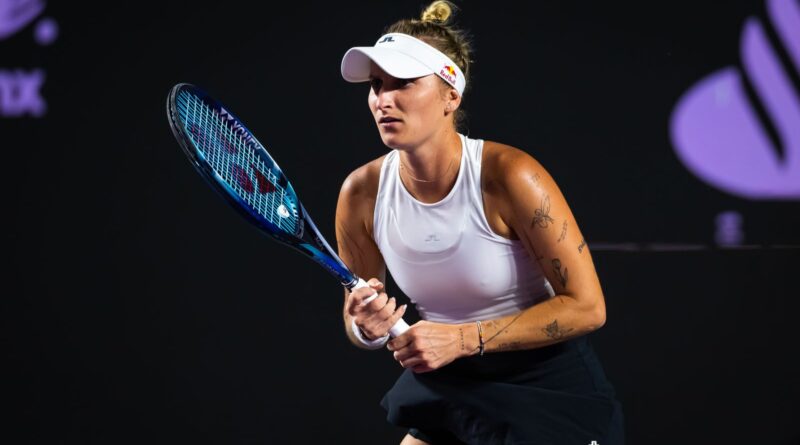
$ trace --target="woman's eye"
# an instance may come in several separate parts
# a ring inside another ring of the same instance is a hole
[[[413,82],[413,79],[397,79],[395,83],[392,84],[396,87],[404,87],[409,84]],[[371,88],[377,91],[382,85],[382,80],[376,78],[369,81]]]

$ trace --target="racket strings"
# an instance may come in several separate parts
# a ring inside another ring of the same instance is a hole
[[[273,172],[271,166],[265,164],[262,158],[249,146],[242,133],[236,131],[228,124],[228,120],[220,115],[195,95],[182,91],[177,98],[177,108],[192,139],[214,172],[241,198],[260,215],[281,230],[294,235],[299,230],[297,210],[293,201],[287,199],[286,190],[280,186],[278,177]]]

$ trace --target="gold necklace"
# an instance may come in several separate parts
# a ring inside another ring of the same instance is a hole
[[[420,182],[427,183],[431,183],[435,182],[439,180],[447,174],[452,166],[456,157],[454,156],[451,161],[446,170],[440,177],[433,180],[424,180],[416,178],[412,175],[407,167],[405,167],[402,161],[402,158],[400,158],[400,165],[401,169],[405,170],[407,175],[413,180]]]

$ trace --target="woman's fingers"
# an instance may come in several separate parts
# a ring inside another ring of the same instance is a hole
[[[461,356],[454,340],[458,327],[440,323],[434,323],[423,320],[411,326],[407,332],[389,341],[386,346],[393,354],[394,359],[403,367],[416,373],[423,372],[429,372],[444,366]]]
[[[387,332],[396,324],[398,320],[402,318],[406,311],[407,304],[403,305],[398,308],[394,308],[395,304],[393,302],[392,307],[392,312],[379,327],[381,329],[385,332]]]
[[[383,283],[376,278],[372,278],[367,283],[372,290],[372,291],[362,302],[362,304],[367,304],[372,301],[371,298],[375,299],[374,295],[379,294],[384,291],[384,287]],[[374,309],[379,310],[374,305],[373,307]]]
[[[348,296],[347,311],[353,317],[358,327],[367,335],[372,338],[376,338],[384,336],[404,314],[407,304],[398,308],[395,297],[390,298],[384,291],[384,284],[376,278],[372,278],[368,282],[369,287],[365,287],[353,290]]]
[[[405,312],[407,305],[404,305],[399,308],[396,307],[396,298],[387,298],[387,294],[383,293],[376,301],[380,300],[385,303],[379,311],[371,314],[370,316],[364,317],[362,322],[358,322],[361,317],[357,317],[357,323],[365,333],[376,338],[385,336],[388,332],[403,315]],[[371,302],[368,307],[372,306]]]
[[[361,300],[362,303],[356,303],[351,314],[354,318],[358,326],[368,335],[374,335],[378,325],[385,320],[381,315],[381,311],[390,302],[386,293],[381,293],[366,305],[363,304],[363,301],[370,296],[362,298],[359,296],[354,300]],[[367,289],[368,292],[375,292],[371,289]]]
[[[399,351],[405,348],[412,346],[414,342],[417,337],[417,326],[423,322],[419,322],[409,328],[406,332],[399,336],[393,339],[387,343],[387,348],[391,351]]]
[[[408,349],[404,349],[400,351],[393,351],[393,358],[399,362],[406,363],[414,357],[419,357],[420,352],[415,350],[413,351]]]
[[[363,311],[364,310],[370,313],[376,313],[381,311],[388,301],[388,297],[386,293],[377,293],[377,297],[376,297],[371,300],[368,299],[377,292],[369,288],[369,294],[362,302]],[[364,303],[368,301],[365,305]]]
[[[379,292],[383,291],[384,289],[384,285],[381,281],[376,278],[371,278],[367,283],[370,287]]]
[[[383,320],[387,320],[392,316],[395,311],[396,307],[396,300],[393,296],[387,300],[387,302],[380,310],[377,315],[379,315]]]
[[[404,358],[397,360],[401,367],[408,369],[416,373],[429,372],[434,370],[439,366],[426,360],[419,356],[413,356],[411,357]]]
[[[364,302],[369,299],[372,295],[376,293],[372,288],[366,287],[364,288],[360,288],[352,291],[348,297],[348,312],[351,316],[355,316],[360,312],[367,310],[368,312],[371,306],[371,311],[378,311],[385,305],[385,301],[376,301],[380,300],[380,296],[374,299],[365,305]]]

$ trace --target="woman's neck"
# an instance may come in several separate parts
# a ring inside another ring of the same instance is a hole
[[[403,150],[399,151],[400,161],[400,177],[407,190],[418,200],[427,203],[435,203],[444,198],[454,186],[460,167],[462,144],[459,134],[452,129],[433,137],[412,150]]]

